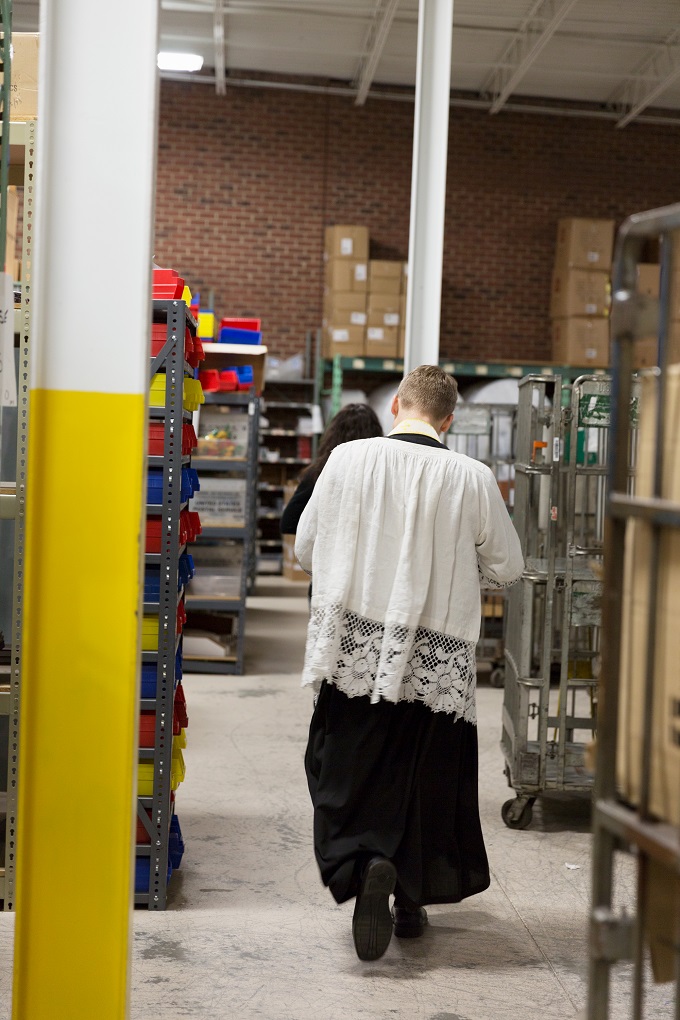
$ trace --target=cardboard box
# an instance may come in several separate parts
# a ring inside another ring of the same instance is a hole
[[[201,480],[201,490],[195,493],[191,503],[191,509],[199,512],[204,526],[232,528],[245,527],[246,497],[246,483],[244,479],[226,478],[204,475]]]
[[[361,262],[367,262],[369,250],[369,232],[367,227],[356,225],[336,225],[325,228],[325,256],[327,260],[336,258],[349,259]]]
[[[402,289],[403,262],[380,260],[369,260],[369,290],[377,293],[399,295]]]
[[[311,579],[309,575],[305,572],[298,562],[294,552],[295,540],[295,535],[283,535],[283,576],[294,581],[303,581],[309,583]]]
[[[605,367],[609,365],[610,329],[609,319],[592,317],[575,317],[552,320],[552,359],[559,364],[588,367]]]
[[[401,307],[401,299],[400,295],[390,293],[368,292],[367,311],[369,315],[377,314],[393,314],[400,315]]]
[[[366,328],[361,326],[338,326],[331,324],[324,329],[324,357],[333,357],[337,355],[348,357],[362,356],[365,352],[365,340]]]
[[[405,334],[406,330],[404,325],[400,326],[398,332],[397,357],[403,359],[405,355]]]
[[[401,324],[401,318],[400,313],[394,312],[372,311],[367,315],[367,325],[370,327],[380,327],[384,326],[391,327],[399,327]]]
[[[637,292],[655,298],[659,298],[660,272],[660,265],[640,263],[637,268]]]
[[[680,629],[680,531],[665,527],[661,532],[656,610],[650,615],[649,599],[651,571],[652,526],[641,519],[631,519],[627,525],[625,548],[623,598],[621,626],[621,657],[617,778],[621,793],[630,803],[637,804],[640,799],[648,628],[652,626],[656,654],[653,695],[649,709],[652,713],[650,809],[654,816],[675,826],[680,825]],[[665,439],[662,454],[663,498],[680,504],[680,364],[668,369],[665,381]],[[656,449],[655,432],[658,379],[652,374],[642,377],[641,388],[636,480],[636,496],[652,496]]]
[[[19,202],[18,193],[16,187],[10,186],[7,191],[6,218],[6,242],[5,271],[13,272],[15,268],[15,262],[16,244],[18,221],[18,208]],[[15,276],[15,280],[20,278]]]
[[[12,33],[11,95],[10,102],[10,121],[28,121],[36,118],[38,111],[38,65],[39,35],[35,33]]]
[[[577,268],[604,271],[609,271],[612,264],[615,224],[615,220],[578,218],[563,218],[558,221],[555,264],[561,268]]]
[[[656,336],[651,336],[634,341],[634,356],[633,367],[637,369],[650,368],[658,365],[658,340]],[[667,342],[667,361],[668,365],[680,363],[680,321],[673,321],[668,323]]]
[[[366,294],[351,292],[331,292],[324,299],[324,314],[323,325],[344,326],[354,325],[363,327],[367,324],[366,305]]]
[[[255,391],[257,395],[261,395],[265,387],[267,347],[263,345],[241,345],[218,343],[203,343],[205,358],[200,369],[214,369],[221,371],[234,366],[238,367],[248,365],[252,367]]]
[[[332,258],[325,265],[325,292],[349,292],[366,293],[368,286],[368,263],[352,259]]]
[[[575,269],[558,269],[553,272],[550,312],[552,318],[565,318],[573,316],[608,316],[611,300],[611,291],[610,278],[606,273]]]
[[[397,327],[377,326],[369,326],[366,331],[366,356],[380,358],[396,358],[398,353],[398,335],[399,331]]]

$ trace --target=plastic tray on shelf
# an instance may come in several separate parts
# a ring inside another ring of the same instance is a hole
[[[151,420],[148,424],[148,455],[163,457],[165,454],[165,423]],[[197,437],[192,423],[184,422],[182,428],[182,456],[190,456],[197,445]]]
[[[260,346],[262,341],[262,332],[249,329],[241,329],[229,327],[221,327],[219,333],[218,342],[221,343],[243,345],[251,345]]]
[[[136,857],[135,872],[135,893],[138,894],[148,893],[150,888],[151,864],[149,856]],[[171,860],[169,858],[167,870],[167,882],[169,882],[172,875],[173,868]]]
[[[154,762],[139,762],[138,767],[138,796],[145,797],[152,797],[154,792],[154,778],[155,766]],[[175,792],[185,777],[186,769],[181,748],[175,746],[173,737],[171,776],[171,789]]]
[[[185,848],[185,844],[183,839],[179,820],[176,814],[173,814],[170,821],[169,846],[169,859],[173,869],[178,869],[181,865],[182,860]]]
[[[157,694],[157,663],[142,663],[141,690],[141,698],[145,700],[152,700],[156,698]],[[175,683],[180,682],[182,675],[182,656],[181,651],[177,651],[175,662]]]

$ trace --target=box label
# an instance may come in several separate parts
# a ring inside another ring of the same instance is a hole
[[[331,329],[331,335],[334,342],[347,342],[350,338],[348,330],[340,329]]]
[[[596,303],[587,303],[585,307],[586,314],[593,315],[597,314],[597,309],[598,307]]]
[[[367,264],[363,263],[358,263],[355,267],[354,273],[355,277],[355,281],[360,282],[365,282],[367,279]]]
[[[386,326],[398,326],[400,321],[400,317],[398,313],[386,313],[384,316],[384,322]]]
[[[350,237],[342,237],[340,243],[340,250],[343,256],[351,256],[353,253],[353,239]]]
[[[361,312],[352,312],[350,316],[350,320],[352,325],[362,326],[366,326],[367,317],[365,313]]]
[[[587,251],[587,258],[588,262],[593,263],[600,261],[600,253],[597,251]]]
[[[367,336],[368,340],[376,341],[380,341],[384,340],[384,329],[377,327],[370,327],[367,332]]]

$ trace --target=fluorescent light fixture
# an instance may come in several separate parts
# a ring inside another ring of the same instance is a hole
[[[199,71],[202,67],[205,59],[200,55],[191,53],[163,51],[158,53],[157,64],[159,69],[165,71],[189,71],[187,72]]]

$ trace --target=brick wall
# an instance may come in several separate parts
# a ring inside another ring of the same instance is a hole
[[[321,313],[323,226],[332,222],[366,223],[371,231],[373,257],[400,258],[407,255],[413,106],[409,103],[374,101],[358,110],[346,99],[279,91],[231,89],[221,98],[209,87],[163,82],[161,94],[155,252],[158,263],[176,268],[204,295],[213,288],[217,314],[260,315],[270,353],[286,356],[301,349],[305,331],[318,325]],[[501,113],[497,116],[453,108],[451,122],[442,317],[441,354],[451,357],[549,359],[548,298],[556,220],[565,215],[614,217],[618,222],[631,212],[680,200],[680,131],[668,127],[634,124],[620,132],[607,121]]]

